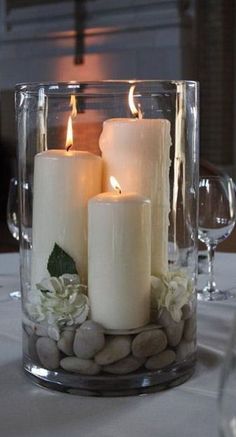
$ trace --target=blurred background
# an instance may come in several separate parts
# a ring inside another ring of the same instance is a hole
[[[235,61],[236,39],[236,16],[234,0],[72,0],[0,0],[0,201],[0,252],[17,250],[17,242],[11,236],[6,225],[6,210],[9,182],[10,178],[16,175],[16,136],[14,114],[14,87],[16,83],[23,82],[116,79],[184,79],[199,80],[201,85],[201,125],[200,134],[201,172],[209,172],[219,168],[236,178],[236,72]],[[222,250],[236,251],[236,232],[218,248]]]

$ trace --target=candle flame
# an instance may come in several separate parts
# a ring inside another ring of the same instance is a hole
[[[110,178],[110,182],[113,189],[119,194],[121,194],[121,188],[118,182],[115,177],[111,176]]]
[[[137,118],[142,119],[142,113],[140,108],[140,104],[138,104],[138,110],[136,107],[134,101],[134,93],[135,85],[132,85],[130,88],[128,97],[128,101],[129,105],[132,115],[133,115]]]
[[[71,95],[70,99],[70,103],[69,105],[71,108],[71,115],[72,119],[76,117],[77,115],[76,99],[75,95]]]
[[[68,119],[67,129],[66,144],[66,150],[69,151],[73,145],[73,136],[72,119],[73,119],[77,116],[76,97],[75,95],[71,95],[70,97],[70,101],[69,105],[71,108],[71,114]]]
[[[73,145],[73,134],[72,121],[72,117],[70,116],[69,115],[67,127],[66,145],[66,149],[68,152]]]

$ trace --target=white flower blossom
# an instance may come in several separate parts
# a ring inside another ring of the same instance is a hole
[[[81,324],[86,320],[89,310],[89,302],[85,292],[87,287],[86,287],[80,283],[80,279],[78,275],[63,274],[61,277],[52,277],[43,279],[40,283],[36,285],[36,289],[31,291],[28,295],[28,301],[26,305],[27,312],[32,319],[38,322],[45,322],[49,325],[54,327],[68,325],[66,326]]]
[[[169,311],[174,321],[178,322],[181,320],[182,312],[182,308],[185,304],[189,302],[192,296],[193,291],[193,287],[192,282],[182,271],[176,271],[174,272],[168,272],[167,274],[160,277],[151,276],[152,294],[152,306],[157,307],[158,310],[164,307]]]

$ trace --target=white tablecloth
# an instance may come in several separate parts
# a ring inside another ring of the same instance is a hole
[[[198,303],[198,331],[199,357],[196,372],[190,380],[181,386],[159,393],[140,396],[119,398],[94,398],[77,396],[50,391],[36,386],[24,375],[21,365],[21,343],[20,302],[9,299],[9,291],[19,288],[18,261],[18,254],[2,254],[0,258],[0,386],[1,393],[0,402],[0,437],[22,437],[155,437],[200,437],[217,436],[217,395],[220,369],[233,315],[236,308],[236,299],[231,301]],[[236,287],[236,254],[217,254],[216,259],[218,284],[226,288]]]

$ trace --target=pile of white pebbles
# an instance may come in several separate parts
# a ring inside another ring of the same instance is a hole
[[[139,370],[157,370],[165,368],[175,362],[180,362],[195,352],[196,344],[196,313],[193,303],[188,303],[182,309],[182,319],[177,323],[172,319],[170,314],[165,308],[159,313],[156,322],[134,331],[110,333],[97,323],[91,320],[87,320],[78,327],[65,327],[59,331],[53,330],[42,324],[38,324],[25,319],[23,326],[24,337],[23,341],[24,347],[24,352],[35,364],[40,365],[49,370],[57,370],[61,368],[65,371],[85,375],[97,375],[103,372],[110,374],[124,375]]]

